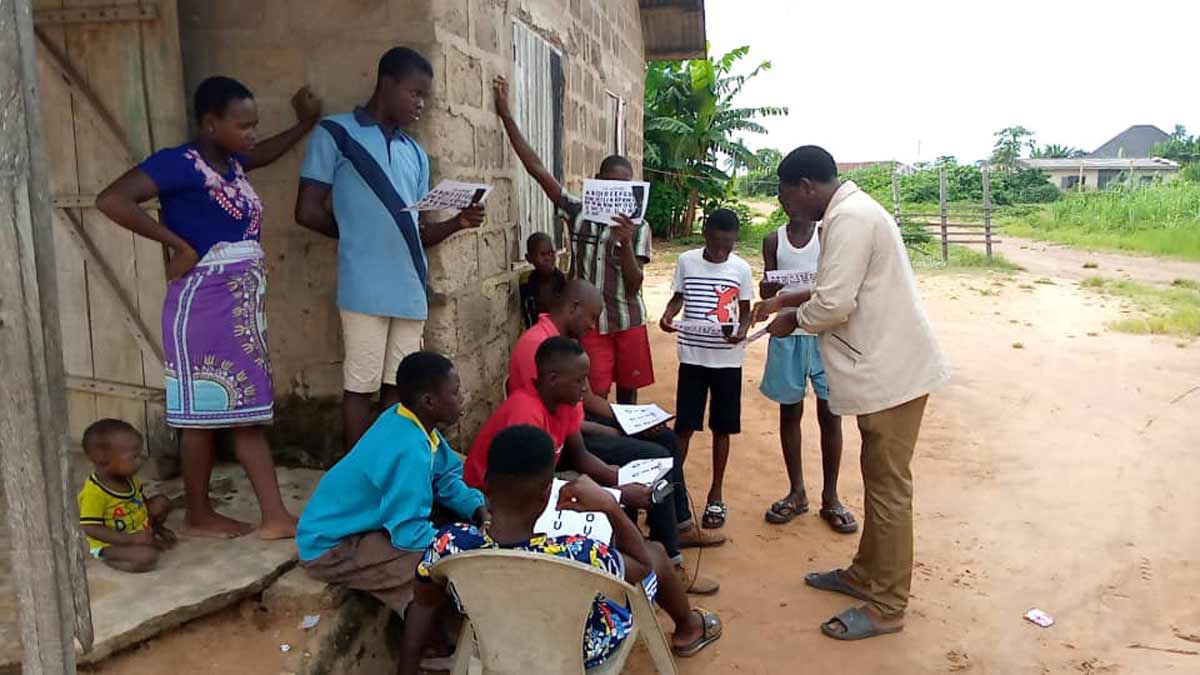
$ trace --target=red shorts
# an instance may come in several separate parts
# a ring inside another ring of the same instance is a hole
[[[590,359],[589,385],[597,396],[607,396],[614,382],[619,388],[637,390],[654,384],[653,364],[646,325],[642,325],[622,331],[603,335],[594,330],[583,337],[582,344]]]

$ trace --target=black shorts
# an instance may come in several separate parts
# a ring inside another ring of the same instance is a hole
[[[679,364],[676,405],[676,431],[702,431],[705,410],[711,390],[711,405],[709,415],[709,429],[715,433],[734,434],[740,433],[742,368],[711,368],[689,364]]]

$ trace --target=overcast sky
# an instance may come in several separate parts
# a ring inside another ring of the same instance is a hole
[[[807,142],[823,145],[841,162],[896,159],[907,162],[952,155],[969,162],[989,155],[995,130],[1019,123],[1035,132],[1038,143],[1057,143],[1092,150],[1132,124],[1154,124],[1169,133],[1177,122],[1200,134],[1200,0],[1000,0],[706,0],[707,31],[712,54],[719,55],[744,44],[752,48],[745,67],[769,59],[774,67],[745,87],[739,105],[786,105],[791,114],[765,122],[771,134],[745,138],[750,147],[776,147],[784,151]]]

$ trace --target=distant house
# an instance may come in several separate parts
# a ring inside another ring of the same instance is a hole
[[[1180,166],[1177,162],[1153,156],[1153,147],[1171,138],[1167,133],[1152,125],[1134,125],[1103,144],[1094,151],[1080,158],[1042,159],[1024,159],[1019,162],[1026,167],[1042,169],[1050,178],[1051,182],[1063,190],[1076,189],[1104,189],[1111,181],[1131,176],[1142,183],[1149,183],[1159,179],[1167,180],[1180,170]]]

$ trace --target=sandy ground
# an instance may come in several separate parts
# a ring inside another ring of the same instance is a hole
[[[1031,271],[1011,276],[986,272],[923,274],[920,283],[926,306],[955,367],[954,381],[931,398],[914,464],[917,562],[911,605],[904,633],[855,644],[838,643],[819,635],[818,623],[848,606],[848,599],[805,588],[803,574],[848,563],[857,539],[834,534],[813,514],[780,528],[763,522],[764,508],[787,491],[777,442],[777,409],[757,392],[765,355],[764,342],[751,347],[745,367],[743,434],[735,438],[725,493],[730,506],[729,545],[688,559],[723,582],[722,592],[702,603],[724,617],[726,636],[700,656],[679,662],[681,673],[1200,673],[1200,530],[1194,520],[1200,509],[1200,346],[1172,339],[1107,333],[1105,323],[1120,316],[1120,305],[1076,287],[1074,257],[1032,265],[1024,252],[1001,250]],[[150,672],[275,673],[284,665],[278,648],[294,625],[288,616],[253,631],[233,612],[186,627],[95,671],[115,675]],[[841,484],[842,499],[860,516],[863,509],[858,436],[852,420],[844,420],[846,442]],[[659,381],[643,398],[673,407],[676,358],[671,338],[651,330]],[[695,498],[703,499],[708,480],[710,443],[698,435],[687,468]],[[815,418],[804,419],[805,467],[810,494],[820,492]],[[667,299],[669,267],[655,264],[647,279],[647,301],[656,317]],[[1099,262],[1153,282],[1160,263],[1149,259],[1104,257]],[[1044,630],[1021,618],[1033,606],[1053,614],[1057,625]],[[1056,246],[1038,254],[1057,258]],[[634,672],[652,672],[636,662]]]
[[[1101,251],[1088,251],[1052,243],[1002,235],[1003,244],[996,247],[1007,259],[1035,275],[1079,279],[1095,276],[1119,279],[1133,279],[1138,281],[1161,284],[1169,284],[1176,279],[1200,280],[1200,262],[1166,260]]]

